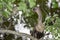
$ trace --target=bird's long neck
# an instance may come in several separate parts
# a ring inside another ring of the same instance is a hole
[[[42,17],[41,10],[37,7],[38,8],[34,8],[34,13],[35,11],[38,15],[38,19],[37,20],[38,22],[34,28],[34,29],[31,34],[33,36],[39,39],[43,37],[44,35],[44,26],[42,22]]]
[[[38,15],[38,23],[41,24],[42,22],[42,16],[41,11],[38,7],[36,11],[36,12]]]
[[[42,14],[40,9],[39,8],[35,8],[37,9],[35,10],[38,15],[38,21],[37,19],[38,22],[36,26],[36,30],[40,32],[43,32],[44,30],[44,26],[42,22]]]

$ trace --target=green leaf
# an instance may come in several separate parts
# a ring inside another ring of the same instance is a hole
[[[7,3],[11,2],[11,3],[15,1],[16,0],[2,0]]]
[[[52,0],[52,2],[56,2],[56,0]]]
[[[13,2],[16,0],[9,0]]]
[[[54,14],[53,17],[58,17],[58,14]]]
[[[21,2],[25,2],[27,0],[21,0]]]
[[[53,8],[58,8],[58,3],[57,2],[53,2],[52,5]]]
[[[2,3],[0,3],[0,9],[2,9]]]
[[[10,3],[6,5],[8,10],[11,11],[12,11],[12,4]]]
[[[3,21],[1,17],[0,18],[0,23],[2,23],[2,21]]]
[[[52,17],[50,16],[49,16],[44,19],[47,20],[48,20]]]
[[[34,7],[36,4],[35,5],[35,0],[29,0],[30,6],[30,8]]]
[[[9,18],[9,14],[11,14],[7,11],[3,11],[2,15],[7,18]]]
[[[18,9],[19,10],[23,10],[25,12],[27,8],[26,4],[24,2],[20,2]]]

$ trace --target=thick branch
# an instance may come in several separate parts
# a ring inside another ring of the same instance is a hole
[[[21,36],[25,36],[33,40],[39,40],[27,34],[19,32],[17,32],[9,30],[0,30],[0,33],[7,33],[16,35]]]

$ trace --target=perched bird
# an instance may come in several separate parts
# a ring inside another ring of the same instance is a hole
[[[38,4],[37,7],[36,7],[32,10],[38,14],[38,17],[37,21],[38,21],[36,25],[33,30],[32,32],[31,30],[31,35],[39,39],[43,37],[44,35],[44,26],[42,22],[42,15],[41,10],[39,6]]]

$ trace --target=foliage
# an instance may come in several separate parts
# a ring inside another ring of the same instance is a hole
[[[50,8],[47,6],[48,0],[36,0],[38,1],[34,0],[0,0],[0,24],[1,24],[5,21],[7,22],[8,19],[11,18],[12,14],[13,14],[13,10],[14,6],[12,5],[16,5],[17,6],[17,10],[22,10],[23,12],[22,16],[24,17],[25,22],[27,25],[27,27],[28,25],[30,29],[30,27],[34,27],[36,25],[38,16],[39,15],[35,14],[36,13],[31,10],[37,5],[35,4],[39,4],[41,7],[41,8],[43,19],[43,24],[44,22],[46,27],[46,31],[47,31],[51,32],[54,36],[55,40],[59,40],[60,38],[60,29],[59,31],[60,27],[60,8],[58,4],[58,3],[60,3],[55,0],[50,0],[53,1],[49,4],[51,5]],[[15,13],[14,16],[16,16]],[[17,13],[16,12],[16,14],[17,14]],[[17,19],[17,18],[16,17],[16,19]],[[14,22],[14,19],[13,20]],[[5,24],[6,24],[6,23],[5,22]],[[31,25],[32,26],[30,26],[30,25]],[[1,26],[1,25],[0,25],[0,26]]]

